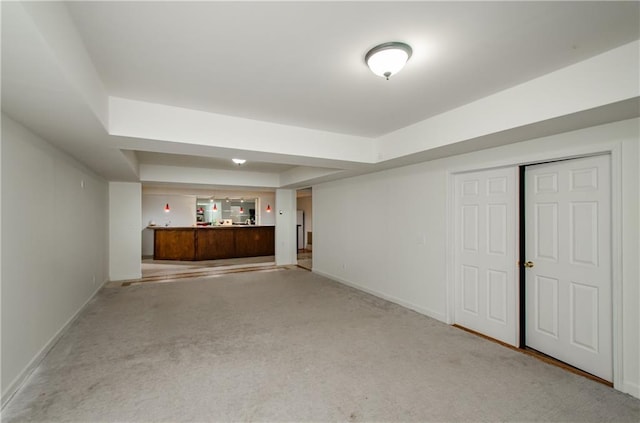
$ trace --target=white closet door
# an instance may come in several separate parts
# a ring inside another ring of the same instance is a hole
[[[455,323],[504,342],[515,346],[518,338],[516,305],[518,292],[518,278],[517,258],[518,254],[517,229],[518,204],[517,199],[517,168],[507,168],[455,175]]]
[[[530,347],[609,381],[612,376],[611,216],[610,159],[608,155],[530,166],[525,169],[526,258],[530,266],[526,270],[526,344]]]

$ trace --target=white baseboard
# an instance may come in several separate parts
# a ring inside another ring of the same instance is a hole
[[[29,377],[57,342],[100,290],[108,281],[104,281],[89,297],[86,301],[67,321],[49,340],[31,360],[25,368],[20,373],[9,385],[2,393],[0,410],[4,408],[27,380]]]
[[[412,303],[388,294],[362,286],[334,275],[313,269],[313,273],[326,277],[335,281],[362,291],[394,303],[440,321],[446,323],[446,314],[432,310]]]

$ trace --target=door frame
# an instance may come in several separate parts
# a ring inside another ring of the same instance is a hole
[[[573,159],[606,154],[610,155],[611,165],[611,245],[612,311],[612,334],[613,384],[615,389],[622,390],[622,355],[623,351],[622,338],[622,152],[622,142],[604,142],[597,145],[590,145],[566,148],[548,152],[525,153],[480,164],[471,164],[448,168],[447,173],[447,205],[446,286],[446,323],[451,324],[455,323],[455,253],[456,249],[455,228],[455,178],[456,174],[508,167],[519,167],[522,174],[525,166],[546,162]],[[525,347],[522,343],[524,335],[520,329],[524,321],[521,317],[522,308],[517,304],[516,339],[520,340],[520,348]],[[516,233],[518,245],[525,239],[519,235],[522,230],[521,226]],[[519,303],[525,297],[520,294],[521,279],[517,287]],[[516,180],[520,197],[521,182]],[[515,217],[520,223],[520,216]]]

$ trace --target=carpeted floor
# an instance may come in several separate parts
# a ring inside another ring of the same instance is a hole
[[[111,422],[248,421],[456,421],[477,421],[640,422],[640,401],[605,386],[364,293],[348,288],[302,269],[293,267],[269,272],[247,272],[175,283],[147,284],[102,289],[2,413],[4,422],[48,421]]]

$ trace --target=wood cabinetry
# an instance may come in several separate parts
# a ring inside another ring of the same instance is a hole
[[[271,255],[275,254],[275,248],[274,227],[257,227],[254,229],[249,231],[241,230],[237,231],[235,239],[236,249],[243,257],[258,256]]]
[[[232,226],[224,227],[154,228],[154,260],[207,260],[258,256],[275,255],[275,228],[271,226]]]
[[[208,260],[229,258],[238,257],[248,257],[244,255],[238,255],[235,239],[237,232],[235,228],[209,228],[195,231],[197,238],[197,243],[196,260]]]
[[[170,228],[171,229],[154,230],[154,259],[183,260],[195,260],[196,240],[194,229]]]

